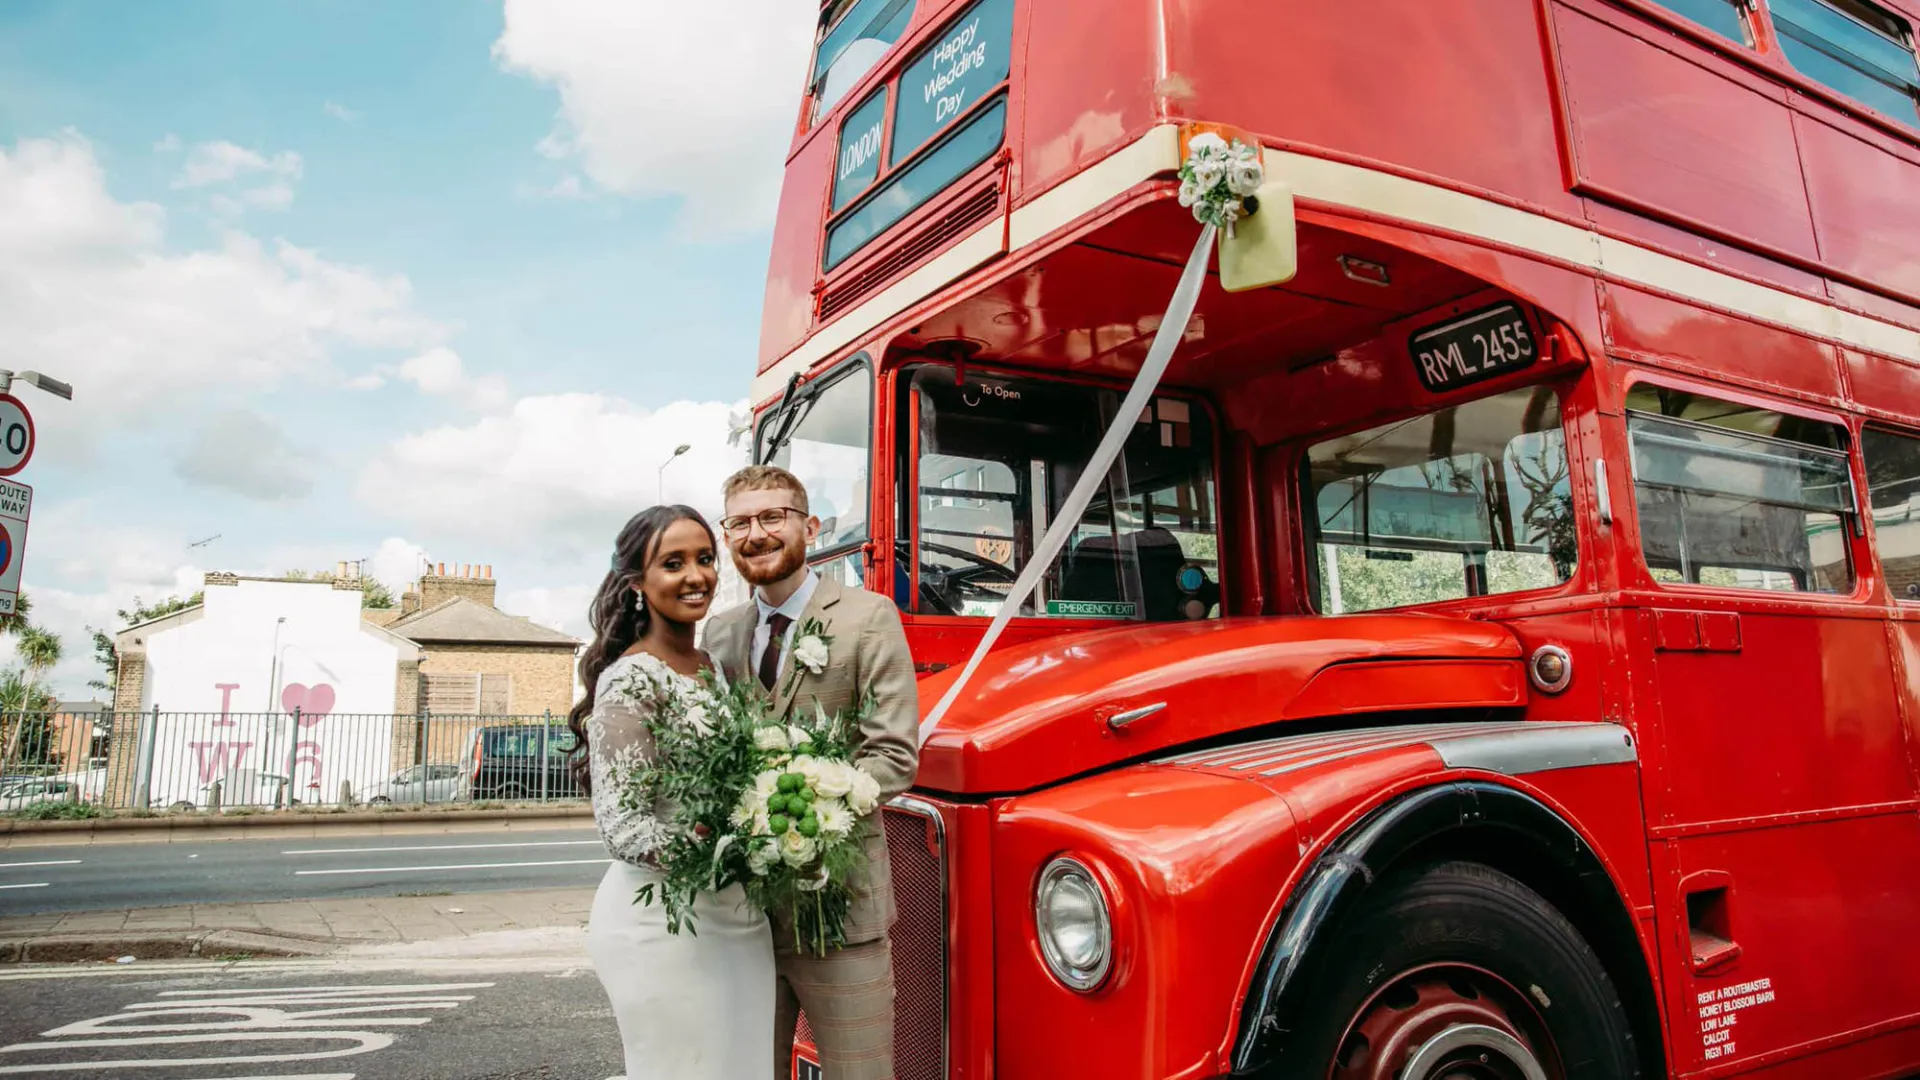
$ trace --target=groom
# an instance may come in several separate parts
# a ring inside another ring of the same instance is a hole
[[[908,789],[917,772],[919,707],[913,666],[898,611],[889,599],[815,574],[806,562],[806,548],[820,530],[802,483],[784,468],[755,464],[727,480],[721,528],[737,568],[755,590],[752,602],[714,616],[706,635],[707,646],[730,680],[755,679],[773,699],[776,715],[811,715],[816,705],[829,716],[869,696],[876,707],[855,738],[854,764],[878,782],[883,801]],[[846,946],[820,959],[795,953],[791,926],[774,924],[777,974],[775,1044],[777,1080],[789,1077],[798,1009],[808,1017],[825,1075],[833,1080],[886,1080],[893,1076],[893,983],[888,935],[895,911],[885,835],[877,811],[860,825],[869,861],[868,879],[857,885],[845,928]],[[818,659],[818,638],[826,642],[824,663]]]

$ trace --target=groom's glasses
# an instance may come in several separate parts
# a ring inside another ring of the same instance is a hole
[[[805,512],[792,507],[780,507],[763,511],[756,515],[738,515],[722,519],[719,523],[723,531],[730,536],[745,536],[750,530],[751,525],[757,522],[765,532],[771,533],[783,525],[787,514],[804,514]]]

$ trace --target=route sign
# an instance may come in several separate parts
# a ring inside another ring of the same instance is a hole
[[[10,615],[15,612],[23,562],[33,488],[27,485],[0,479],[0,615]]]
[[[23,402],[10,394],[0,393],[0,478],[18,474],[30,462],[35,446],[35,431],[31,416]]]

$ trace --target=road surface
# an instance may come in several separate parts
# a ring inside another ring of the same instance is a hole
[[[592,886],[602,878],[608,861],[592,825],[544,830],[483,831],[421,835],[339,835],[334,837],[228,840],[201,842],[95,844],[69,847],[17,847],[0,852],[0,914],[26,914],[333,898],[348,898]]]
[[[578,960],[569,963],[426,965],[424,971],[311,962],[220,966],[199,962],[0,973],[0,1076],[136,1080],[602,1080],[623,1072],[619,1040],[604,993],[590,969]]]

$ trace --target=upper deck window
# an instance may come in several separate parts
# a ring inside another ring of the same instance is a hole
[[[827,9],[821,22],[825,30],[817,48],[813,68],[814,121],[829,112],[879,61],[904,32],[913,14],[914,0],[839,0]]]
[[[1747,0],[1654,0],[1657,4],[1728,39],[1751,46],[1753,42],[1752,34],[1745,15]]]
[[[1879,560],[1890,591],[1895,598],[1908,603],[1920,602],[1920,439],[1869,428],[1863,433],[1862,440]]]
[[[1014,0],[981,0],[923,48],[902,73],[890,160],[903,161],[999,87],[1010,75]]]
[[[1629,391],[1627,420],[1644,558],[1656,582],[1785,591],[1843,593],[1853,585],[1846,523],[1855,506],[1843,430],[1833,425],[1642,383]]]
[[[1323,442],[1310,449],[1304,478],[1310,545],[1316,556],[1316,605],[1321,612],[1338,614],[1553,587],[1570,580],[1578,558],[1567,452],[1557,396],[1550,387],[1512,391]]]
[[[951,367],[929,364],[913,372],[902,402],[904,423],[918,422],[918,456],[899,471],[916,490],[901,504],[915,507],[920,590],[915,610],[930,614],[990,617],[996,613],[1039,539],[1074,486],[1118,408],[1121,395],[1113,389],[991,374],[970,368],[963,378]],[[1202,405],[1164,395],[1152,401],[1071,538],[1020,614],[1026,616],[1164,621],[1217,615],[1218,527],[1211,421]]]
[[[876,237],[989,158],[999,149],[1005,138],[1007,103],[1004,95],[905,168],[895,172],[876,192],[828,229],[823,268],[830,271]]]
[[[1920,124],[1920,68],[1916,67],[1910,29],[1902,19],[1861,0],[1771,0],[1770,6],[1785,55],[1797,70],[1843,95],[1908,124]]]

